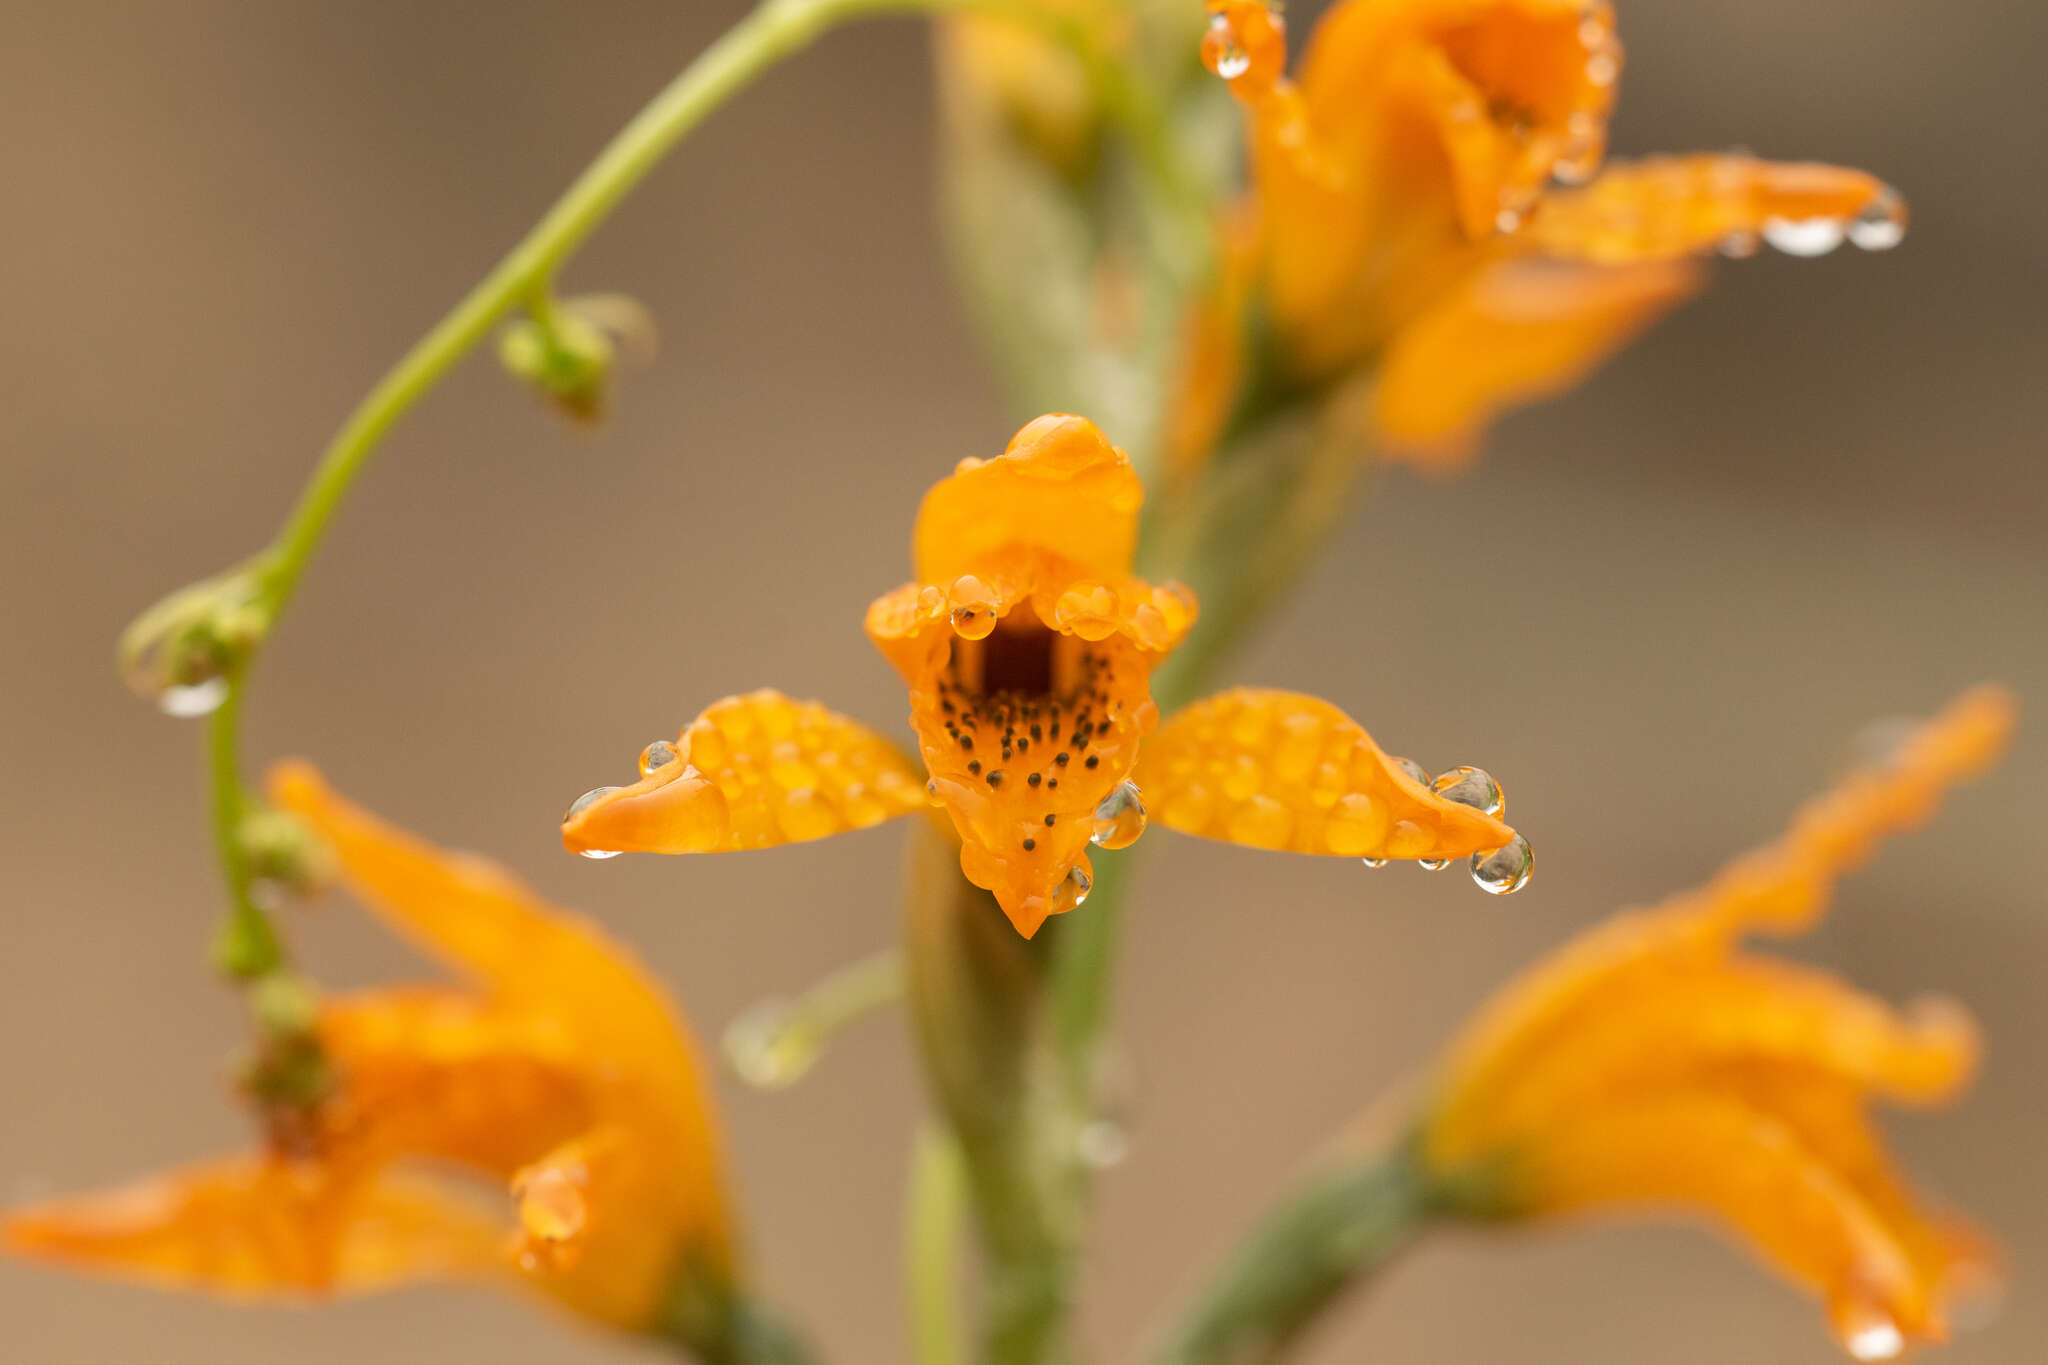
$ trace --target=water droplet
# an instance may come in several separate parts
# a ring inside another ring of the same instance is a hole
[[[1766,219],[1762,226],[1762,237],[1774,248],[1788,255],[1810,258],[1825,255],[1837,248],[1845,238],[1845,227],[1839,219],[1819,217],[1797,220],[1772,217]]]
[[[649,744],[641,753],[638,763],[639,769],[643,776],[648,774],[673,762],[680,756],[676,745],[666,740],[658,740]]]
[[[1944,1289],[1950,1321],[1958,1330],[1975,1331],[1990,1326],[1998,1317],[2004,1305],[2006,1287],[2003,1277],[1995,1266],[1979,1262],[1966,1262],[1951,1271]]]
[[[1722,256],[1731,259],[1747,259],[1755,256],[1760,249],[1761,241],[1757,234],[1745,231],[1739,231],[1728,234],[1716,246]]]
[[[1428,787],[1431,782],[1431,775],[1423,766],[1409,758],[1396,757],[1391,760],[1394,765],[1420,786]]]
[[[1533,851],[1527,839],[1518,834],[1512,842],[1498,849],[1473,854],[1470,860],[1471,876],[1480,889],[1495,895],[1508,895],[1520,890],[1528,883],[1533,872]]]
[[[1505,810],[1504,796],[1496,780],[1484,770],[1469,766],[1458,766],[1441,773],[1430,784],[1432,791],[1445,800],[1477,809],[1491,816],[1500,816]]]
[[[1054,892],[1055,913],[1062,913],[1077,908],[1083,904],[1092,890],[1092,877],[1077,864]]]
[[[1120,1125],[1109,1119],[1096,1119],[1084,1125],[1075,1138],[1077,1155],[1085,1165],[1097,1170],[1105,1170],[1121,1164],[1129,1154],[1130,1144],[1128,1135]]]
[[[1857,769],[1881,769],[1893,767],[1924,727],[1922,718],[1902,715],[1880,719],[1867,724],[1851,738],[1848,755],[1850,766]]]
[[[984,639],[994,632],[996,617],[993,608],[985,605],[965,605],[954,608],[951,613],[952,628],[961,638],[972,641]]]
[[[1416,866],[1427,871],[1434,871],[1441,870],[1449,865],[1450,859],[1444,858],[1440,859],[1416,859]]]
[[[1123,781],[1095,809],[1090,840],[1093,845],[1112,850],[1123,849],[1134,843],[1146,829],[1147,817],[1139,789],[1133,782]]]
[[[1616,54],[1609,47],[1589,53],[1585,69],[1587,80],[1596,87],[1607,87],[1613,85],[1620,73],[1620,63]]]
[[[1890,250],[1902,241],[1906,231],[1906,215],[1904,203],[1896,191],[1886,187],[1849,222],[1846,231],[1851,244],[1868,251]]]
[[[620,856],[620,850],[584,849],[579,851],[579,856],[593,860],[606,860]]]
[[[1501,235],[1512,235],[1521,228],[1523,221],[1522,215],[1514,209],[1503,207],[1496,213],[1495,228]]]
[[[721,1038],[723,1053],[734,1072],[748,1085],[765,1090],[786,1089],[809,1071],[822,1053],[821,1040],[816,1031],[803,1025],[787,1000],[772,998],[753,1005],[732,1021]]]
[[[1212,16],[1201,46],[1201,53],[1205,66],[1214,74],[1226,80],[1233,80],[1245,74],[1251,66],[1251,56],[1232,22],[1225,14],[1217,13]]]
[[[615,786],[600,786],[587,791],[572,802],[563,816],[564,823],[576,817],[605,795],[620,789]]]
[[[1877,1304],[1865,1302],[1853,1302],[1838,1310],[1836,1328],[1841,1344],[1851,1357],[1860,1362],[1877,1362],[1893,1360],[1902,1354],[1906,1344],[1902,1330],[1886,1310]]]
[[[1388,859],[1367,857],[1360,859],[1364,866],[1371,869],[1384,868],[1388,863]]]
[[[1606,46],[1609,40],[1609,26],[1596,14],[1589,14],[1582,20],[1579,30],[1579,39],[1582,47],[1590,51],[1600,49]]]
[[[157,699],[159,708],[164,714],[178,718],[193,718],[209,714],[219,707],[228,694],[229,686],[226,677],[216,676],[196,683],[167,687],[160,692]]]

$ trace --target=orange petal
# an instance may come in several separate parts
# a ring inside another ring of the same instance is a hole
[[[1400,332],[1391,345],[1378,375],[1373,414],[1379,440],[1388,452],[1423,467],[1442,469],[1464,463],[1484,429],[1502,410],[1568,390],[1666,310],[1691,295],[1700,281],[1697,272],[1685,264],[1658,264],[1624,268],[1587,267],[1514,260],[1485,268],[1435,309]]]
[[[1827,1299],[1838,1335],[1864,1358],[1875,1359],[1879,1336],[1889,1330],[1902,1344],[1945,1336],[1939,1286],[1920,1272],[1908,1241],[1911,1232],[1894,1226],[1785,1124],[1726,1095],[1685,1091],[1590,1113],[1548,1132],[1519,1178],[1541,1211],[1658,1209],[1718,1221],[1734,1230],[1783,1273]]]
[[[1003,455],[991,460],[967,459],[928,492],[918,514],[914,540],[917,577],[927,584],[945,584],[964,574],[982,573],[1007,550],[1025,548],[1069,566],[1074,574],[1115,578],[1129,573],[1144,490],[1126,456],[1087,419],[1056,414],[1038,418],[1015,434]]]
[[[1696,155],[1653,159],[1615,165],[1583,189],[1549,195],[1524,232],[1528,246],[1554,256],[1607,265],[1670,260],[1718,248],[1740,255],[1754,250],[1760,238],[1796,255],[1820,254],[1847,239],[1871,249],[1894,245],[1904,233],[1905,208],[1895,191],[1866,173],[1815,163],[1771,163],[1743,155]]]
[[[449,990],[375,990],[324,1001],[318,1035],[345,1083],[317,1115],[322,1154],[338,1159],[345,1153],[379,1164],[395,1157],[432,1157],[501,1178],[591,1123],[599,1100],[590,1062],[578,1041],[559,1021]]]
[[[1266,848],[1338,856],[1415,859],[1452,857],[1504,846],[1516,831],[1495,816],[1439,797],[1380,750],[1361,726],[1326,701],[1290,692],[1240,688],[1191,704],[1166,721],[1145,747],[1136,776],[1153,820],[1182,832]]]
[[[1551,1050],[1567,1050],[1582,1021],[1599,1013],[1608,994],[1636,974],[1718,957],[1735,937],[1754,926],[1788,931],[1806,926],[1822,910],[1834,880],[1869,854],[1877,839],[1923,818],[1946,786],[1987,765],[2004,745],[2013,722],[2011,697],[2000,689],[1985,687],[1966,693],[1906,741],[1885,764],[1850,775],[1836,790],[1807,803],[1784,838],[1735,862],[1705,887],[1673,897],[1657,910],[1620,915],[1579,936],[1521,974],[1482,1009],[1453,1046],[1444,1069],[1443,1107],[1464,1114],[1483,1113],[1491,1098]],[[1445,1138],[1453,1148],[1464,1139]]]
[[[1370,352],[1476,263],[1473,248],[1520,224],[1552,177],[1589,175],[1601,157],[1620,59],[1609,6],[1564,0],[1346,0],[1327,11],[1310,41],[1299,88],[1246,76],[1232,86],[1252,112],[1254,178],[1262,217],[1271,309],[1298,370],[1322,374]]]
[[[1575,1011],[1571,1032],[1488,1087],[1449,1098],[1430,1120],[1429,1151],[1432,1163],[1449,1170],[1576,1122],[1588,1112],[1662,1090],[1708,1084],[1734,1071],[1796,1073],[1816,1084],[1831,1078],[1860,1095],[1876,1094],[1907,1103],[1930,1104],[1952,1097],[1974,1067],[1978,1036],[1969,1018],[1953,1007],[1922,1006],[1904,1015],[1816,970],[1757,959],[1710,961],[1683,958],[1654,964],[1617,979],[1590,1007]]]
[[[861,829],[926,806],[922,782],[909,760],[890,742],[865,727],[814,702],[798,702],[770,689],[716,701],[683,731],[672,757],[630,786],[608,789],[579,801],[562,824],[565,848],[586,853],[628,852],[695,853],[758,849]]]
[[[236,1295],[370,1291],[409,1281],[490,1274],[499,1267],[500,1230],[425,1183],[387,1177],[364,1181],[338,1178],[322,1164],[239,1157],[188,1168],[125,1188],[48,1203],[11,1214],[0,1227],[0,1239],[12,1254],[161,1285]]]

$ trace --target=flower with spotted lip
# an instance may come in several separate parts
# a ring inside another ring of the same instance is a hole
[[[1813,969],[1740,953],[1747,932],[1793,933],[1808,927],[1824,912],[1834,880],[1865,859],[1881,836],[1921,821],[1944,788],[1990,764],[2012,727],[2012,699],[1987,687],[1963,697],[1876,763],[1804,807],[1783,839],[1736,861],[1703,887],[1593,929],[1524,975],[1484,1009],[1449,1054],[1422,1129],[1422,1160],[1442,1186],[1487,1218],[1666,1209],[1727,1225],[1784,1273],[1826,1298],[1836,1335],[1858,1360],[1888,1359],[1913,1342],[1945,1336],[1951,1302],[1988,1278],[1988,1251],[1980,1237],[1923,1207],[1895,1172],[1865,1111],[1873,1097],[1920,1107],[1945,1101],[1965,1082],[1977,1056],[1976,1028],[1957,1005],[1930,999],[1900,1013]]]
[[[1203,55],[1248,113],[1253,185],[1245,211],[1226,225],[1222,285],[1191,331],[1175,444],[1178,460],[1196,460],[1212,445],[1256,368],[1282,388],[1312,387],[1370,369],[1369,425],[1383,450],[1415,462],[1440,465],[1463,458],[1497,411],[1566,389],[1651,321],[1697,290],[1703,253],[1747,254],[1766,240],[1793,254],[1816,255],[1845,240],[1872,250],[1895,244],[1905,232],[1905,206],[1894,191],[1866,173],[1817,164],[1776,164],[1740,154],[1653,158],[1600,170],[1622,59],[1611,5],[1595,0],[1338,0],[1317,23],[1297,81],[1288,79],[1284,22],[1263,0],[1211,0],[1212,24]]]
[[[913,538],[917,580],[882,596],[867,611],[866,633],[906,682],[923,771],[885,739],[822,706],[762,691],[712,705],[673,742],[659,741],[643,753],[638,783],[586,793],[563,820],[568,849],[598,856],[627,851],[691,853],[760,848],[869,826],[937,804],[952,819],[965,878],[993,895],[1024,936],[1085,898],[1093,878],[1089,847],[1122,848],[1141,832],[1146,813],[1168,828],[1260,847],[1356,857],[1441,860],[1520,844],[1498,812],[1441,796],[1333,705],[1293,693],[1239,688],[1193,704],[1160,724],[1149,677],[1193,625],[1198,605],[1183,585],[1149,583],[1131,573],[1143,489],[1129,459],[1084,418],[1049,414],[1023,427],[997,459],[964,461],[924,497]]]
[[[491,862],[426,846],[336,796],[308,766],[286,764],[272,774],[272,798],[331,843],[345,881],[389,925],[468,976],[466,985],[374,989],[322,1001],[314,1028],[339,1083],[310,1113],[293,1111],[264,1150],[188,1167],[131,1187],[15,1211],[0,1224],[0,1238],[12,1253],[179,1287],[243,1296],[364,1292],[424,1279],[522,1280],[584,1315],[619,1327],[653,1330],[686,1273],[728,1283],[735,1270],[718,1142],[688,1028],[664,992],[626,952],[591,924],[547,906]],[[491,1217],[440,1176],[450,1169],[511,1187],[517,1221]]]

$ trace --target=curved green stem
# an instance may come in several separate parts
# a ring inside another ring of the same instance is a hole
[[[266,628],[282,613],[353,483],[390,429],[513,309],[523,304],[548,311],[552,275],[678,142],[724,102],[764,72],[839,24],[864,17],[986,8],[1028,16],[1032,7],[1009,0],[766,0],[700,54],[619,132],[527,235],[376,383],[336,432],[270,547],[258,558],[257,581]],[[211,804],[232,913],[222,951],[250,964],[247,975],[262,975],[283,963],[274,929],[250,896],[248,872],[239,845],[244,796],[234,758],[240,694],[260,642],[251,642],[229,677],[228,695],[211,722]]]
[[[1413,1242],[1428,1223],[1434,1199],[1411,1142],[1383,1151],[1345,1154],[1327,1161],[1268,1212],[1147,1358],[1149,1365],[1250,1365],[1277,1360],[1323,1312]]]

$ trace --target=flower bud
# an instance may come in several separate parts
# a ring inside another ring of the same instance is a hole
[[[591,422],[603,418],[614,378],[616,361],[622,356],[631,363],[644,364],[651,360],[655,345],[655,330],[651,315],[639,302],[623,295],[589,295],[562,300],[543,313],[514,319],[501,331],[498,344],[499,361],[515,377],[538,390],[569,417]]]
[[[318,894],[333,880],[335,865],[332,850],[297,817],[275,809],[256,809],[242,820],[238,834],[251,881],[303,898]]]

